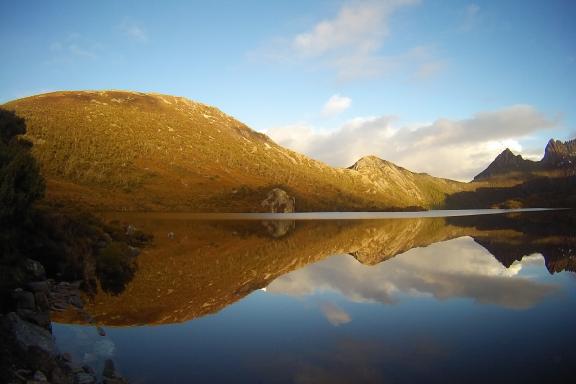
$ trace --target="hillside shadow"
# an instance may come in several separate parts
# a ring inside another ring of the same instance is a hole
[[[536,207],[558,208],[561,207],[576,207],[576,176],[568,176],[555,178],[547,177],[540,177],[529,180],[512,187],[483,187],[479,188],[474,191],[465,191],[456,193],[451,195],[446,198],[445,206],[449,209],[459,209],[492,208],[496,207],[503,208]]]

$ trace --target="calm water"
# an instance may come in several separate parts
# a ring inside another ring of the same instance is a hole
[[[576,239],[573,211],[546,211],[458,217],[415,217],[345,220],[259,221],[263,219],[206,221],[183,214],[171,215],[138,214],[109,216],[155,235],[155,243],[140,255],[136,272],[112,288],[104,286],[87,305],[87,310],[106,331],[106,337],[99,336],[94,326],[82,324],[81,316],[59,314],[53,329],[59,345],[98,369],[106,358],[113,358],[120,371],[136,383],[386,383],[449,382],[469,383],[504,382],[572,382],[572,365],[576,358]]]

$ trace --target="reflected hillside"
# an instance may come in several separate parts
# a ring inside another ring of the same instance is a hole
[[[516,261],[520,261],[525,256],[537,253],[543,255],[547,270],[551,273],[566,271],[576,272],[576,234],[573,230],[576,226],[576,216],[571,210],[561,212],[543,212],[532,215],[519,215],[513,214],[490,217],[486,216],[481,219],[476,219],[469,217],[456,217],[447,219],[447,224],[465,228],[471,232],[476,232],[472,236],[474,240],[488,251],[505,266],[509,267]],[[494,231],[498,231],[498,236],[493,236]]]
[[[374,266],[362,265],[347,255],[339,255],[283,276],[277,279],[268,286],[267,291],[292,296],[305,296],[323,292],[337,292],[353,302],[361,303],[372,302],[386,304],[395,304],[416,297],[432,297],[438,300],[455,299],[466,299],[482,304],[490,304],[512,309],[522,309],[531,308],[548,296],[558,292],[559,286],[525,276],[524,270],[535,269],[542,271],[543,261],[540,255],[529,256],[507,268],[490,256],[469,237],[463,237],[437,243],[425,248],[413,249],[395,258]],[[331,323],[331,312],[325,315]]]
[[[88,302],[86,308],[98,324],[118,326],[176,323],[214,313],[244,297],[255,290],[269,286],[276,279],[333,255],[350,254],[368,270],[378,264],[378,269],[385,270],[388,264],[382,262],[412,249],[416,254],[411,265],[413,272],[431,260],[418,248],[468,235],[496,256],[503,266],[508,266],[525,255],[540,253],[546,258],[546,265],[554,258],[552,271],[563,269],[573,270],[574,260],[570,253],[565,254],[557,249],[574,249],[574,238],[570,233],[554,232],[553,226],[539,226],[547,229],[538,232],[536,223],[527,225],[522,216],[505,218],[504,224],[492,218],[450,219],[439,218],[361,221],[306,221],[274,223],[228,221],[204,222],[172,218],[168,215],[154,217],[143,214],[118,214],[107,218],[131,224],[154,236],[154,245],[145,250],[138,258],[138,269],[133,279],[119,295],[112,295],[99,290]],[[528,298],[521,307],[527,306],[552,289],[530,285]],[[54,314],[57,322],[83,322],[81,314],[66,312]],[[470,292],[454,288],[439,296],[475,296]],[[348,261],[342,265],[341,275],[346,276],[350,270]],[[405,272],[406,284],[410,284],[411,272]],[[391,275],[374,276],[382,282]],[[515,251],[509,259],[506,246]],[[518,283],[516,290],[522,291],[526,287]],[[540,221],[547,221],[546,214],[540,214]],[[462,276],[462,283],[466,282],[466,276]]]

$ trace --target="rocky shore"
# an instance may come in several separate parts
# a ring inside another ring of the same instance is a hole
[[[84,304],[81,297],[80,282],[57,282],[47,278],[44,268],[38,261],[27,259],[22,265],[27,278],[27,283],[11,291],[7,306],[12,310],[0,316],[0,354],[2,358],[0,378],[2,382],[33,384],[47,383],[62,384],[120,384],[128,382],[116,370],[112,360],[107,360],[101,373],[95,372],[90,366],[81,364],[73,360],[70,354],[58,350],[52,333],[51,322],[51,311],[77,310],[91,323],[90,315],[83,311]],[[97,328],[99,335],[106,335],[101,328]]]

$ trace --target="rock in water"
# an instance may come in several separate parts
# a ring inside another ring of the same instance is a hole
[[[266,199],[262,201],[261,206],[267,208],[270,212],[275,213],[288,213],[295,212],[295,198],[288,195],[288,193],[283,190],[279,188],[273,188],[268,194]]]

